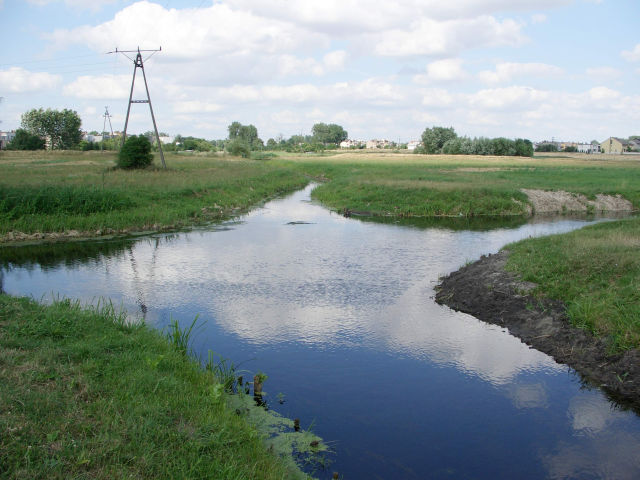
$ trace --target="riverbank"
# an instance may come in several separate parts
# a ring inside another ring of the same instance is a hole
[[[277,163],[216,156],[198,157],[167,155],[167,170],[153,168],[136,171],[115,170],[115,154],[111,152],[55,152],[0,152],[0,243],[50,241],[132,234],[136,232],[165,231],[187,228],[233,217],[268,199],[303,188],[310,181],[303,173]]]
[[[226,395],[212,373],[201,369],[199,364],[172,348],[158,332],[143,325],[131,325],[109,305],[102,308],[84,308],[69,300],[55,301],[49,307],[27,299],[0,294],[0,478],[20,478],[211,478],[262,479],[307,478],[265,447],[264,438],[234,406],[227,406]]]
[[[640,289],[640,257],[637,252],[640,244],[640,219],[633,219],[599,224],[566,234],[522,241],[508,246],[498,254],[484,257],[444,278],[437,290],[436,301],[457,310],[471,314],[483,321],[503,326],[526,343],[575,369],[588,384],[601,388],[617,401],[640,410]]]

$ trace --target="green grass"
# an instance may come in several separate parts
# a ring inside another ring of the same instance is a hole
[[[154,168],[137,171],[126,171],[113,168],[115,155],[111,153],[41,152],[37,154],[20,152],[3,152],[0,156],[0,235],[13,231],[25,233],[79,231],[90,235],[98,231],[140,231],[164,228],[178,228],[228,218],[270,198],[302,188],[309,181],[302,172],[276,162],[244,160],[216,156],[194,157],[167,155],[168,170]]]
[[[521,274],[524,279],[538,284],[537,292],[551,298],[562,300],[567,306],[567,313],[572,323],[608,340],[612,351],[619,351],[640,346],[640,218],[598,224],[565,234],[521,241],[504,247],[511,252],[508,268]]]
[[[314,198],[336,211],[351,210],[371,213],[375,215],[421,216],[525,215],[527,198],[520,190],[524,188],[548,190],[564,190],[594,198],[596,194],[621,194],[640,209],[640,162],[625,159],[545,158],[522,158],[504,157],[396,155],[388,154],[339,154],[323,160],[311,159],[296,160],[309,175],[328,180],[313,192]]]
[[[162,335],[147,327],[130,325],[108,304],[101,308],[87,309],[65,299],[46,307],[28,299],[0,295],[0,479],[46,478],[51,479],[176,478],[283,479],[299,475],[265,447],[264,437],[227,403],[222,386],[217,384],[212,373],[202,370],[198,364],[170,346]]]

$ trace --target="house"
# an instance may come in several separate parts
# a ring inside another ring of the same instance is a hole
[[[627,151],[636,153],[640,153],[640,139],[634,139],[636,138],[628,140],[628,144]]]
[[[577,145],[577,151],[581,153],[593,154],[596,153],[601,153],[601,144],[581,143]]]
[[[7,147],[8,143],[12,141],[14,138],[16,133],[14,129],[13,131],[0,132],[0,150],[4,149]]]
[[[375,139],[373,139],[366,142],[366,148],[369,149],[382,149],[389,146],[390,142],[389,141],[385,139],[381,140]]]
[[[603,153],[610,154],[622,154],[627,149],[628,145],[628,141],[626,140],[615,137],[611,137],[600,144]]]
[[[410,151],[412,151],[416,149],[422,143],[419,141],[415,140],[407,143],[407,149]]]

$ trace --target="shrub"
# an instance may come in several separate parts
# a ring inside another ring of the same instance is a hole
[[[153,155],[151,152],[151,144],[147,138],[143,135],[139,136],[132,136],[128,137],[118,155],[117,166],[124,169],[129,169],[146,168],[153,162]]]
[[[248,143],[238,138],[236,138],[227,144],[227,149],[230,154],[236,156],[240,156],[247,159],[250,155],[250,148]]]
[[[45,140],[36,135],[30,133],[24,129],[18,129],[13,140],[7,145],[7,150],[41,150],[45,148]]]

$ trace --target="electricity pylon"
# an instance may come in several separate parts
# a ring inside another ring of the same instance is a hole
[[[127,112],[123,135],[122,146],[125,143],[131,105],[133,103],[148,103],[154,128],[157,143],[163,168],[166,168],[166,166],[161,144],[150,98],[148,86],[144,69],[143,59],[141,52],[153,52],[147,59],[157,52],[162,50],[160,46],[160,49],[154,50],[142,50],[138,49],[129,51],[116,49],[115,51],[107,53],[121,53],[134,62],[134,68],[131,88]],[[133,100],[133,93],[137,69],[140,68],[142,71],[147,98],[146,100]],[[126,54],[129,53],[137,53],[135,59],[133,59]]]
[[[104,118],[102,136],[101,150],[103,150],[104,146],[104,136],[106,132],[106,123],[108,119],[108,121],[110,125],[110,129],[111,135],[109,138],[113,138],[114,136],[111,120],[111,116],[108,111],[108,106],[105,106],[105,112],[103,116]]]

